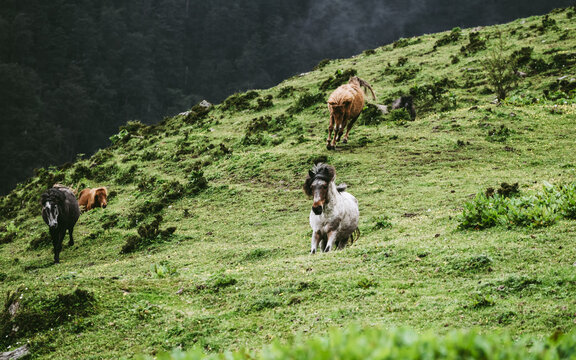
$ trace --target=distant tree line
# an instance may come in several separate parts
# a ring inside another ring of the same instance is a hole
[[[385,44],[400,37],[447,29],[453,26],[466,26],[505,21],[516,17],[545,12],[554,7],[569,5],[569,0],[550,1],[544,4],[539,0],[526,0],[520,10],[513,0],[493,2],[474,0],[462,5],[455,1],[437,0],[417,1],[391,0],[384,3],[378,0],[345,1],[341,0],[249,0],[120,0],[0,0],[0,160],[0,195],[8,192],[16,183],[32,175],[32,168],[73,161],[78,153],[90,154],[107,145],[109,136],[128,120],[139,120],[150,123],[185,110],[203,98],[216,103],[236,91],[271,86],[287,77],[310,69],[322,58],[346,57],[363,50]]]

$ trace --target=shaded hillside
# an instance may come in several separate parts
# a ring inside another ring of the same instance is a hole
[[[435,0],[419,1],[417,6],[398,1],[363,0],[355,3],[311,0],[279,1],[253,0],[248,3],[188,0],[75,1],[5,0],[0,5],[0,158],[0,194],[6,194],[19,182],[32,175],[33,169],[73,161],[78,153],[91,154],[109,145],[108,139],[125,121],[138,120],[146,124],[157,123],[165,116],[172,116],[204,98],[216,103],[235,91],[273,86],[285,78],[307,70],[323,58],[347,57],[368,48],[391,42],[399,37],[439,31],[456,26],[480,25],[508,21],[518,17],[544,13],[555,7],[570,5],[570,0],[524,1],[520,8],[512,0],[490,3],[477,0],[466,2],[466,7]]]
[[[286,80],[274,88],[235,94],[208,111],[200,106],[151,126],[130,121],[111,138],[112,146],[62,168],[43,169],[0,201],[0,292],[8,293],[0,318],[0,345],[6,349],[29,341],[34,356],[46,358],[109,358],[198,346],[209,352],[261,347],[274,339],[289,340],[297,334],[324,334],[328,328],[353,323],[383,327],[403,326],[440,332],[477,326],[483,333],[500,330],[540,337],[573,329],[576,310],[571,294],[575,290],[573,234],[576,224],[571,216],[576,162],[573,157],[576,71],[575,8],[571,8],[502,25],[406,38],[348,59],[321,62],[312,72]],[[338,182],[346,182],[360,203],[360,239],[343,251],[310,256],[309,201],[300,189],[309,168],[318,160],[335,165]],[[400,110],[384,116],[366,110],[351,133],[349,143],[329,152],[324,148],[328,118],[325,102],[332,89],[354,72],[374,86],[379,104],[388,104],[403,93],[413,95],[418,116],[413,122]],[[108,207],[83,214],[76,228],[76,246],[63,248],[60,265],[53,265],[47,228],[40,217],[39,195],[57,181],[77,189],[105,185],[111,192]],[[510,211],[526,221],[510,222],[490,210],[498,196],[517,199]],[[507,97],[495,102],[496,84],[487,80],[502,63]],[[486,59],[497,61],[486,69]],[[554,203],[537,200],[556,199]]]

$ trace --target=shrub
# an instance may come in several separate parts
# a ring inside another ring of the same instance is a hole
[[[371,103],[367,103],[361,113],[361,117],[360,122],[364,125],[377,125],[386,120],[384,115],[380,109],[375,105]]]
[[[498,127],[499,128],[493,129],[489,129],[487,135],[487,140],[489,141],[498,142],[502,142],[506,141],[509,136],[511,135],[512,131],[504,125],[503,124]]]
[[[236,93],[227,98],[223,103],[221,107],[223,111],[230,110],[245,110],[250,108],[250,101],[258,97],[258,93],[255,91],[248,91],[247,93],[241,94]]]
[[[448,90],[457,86],[456,82],[447,78],[441,78],[443,79],[437,80],[430,84],[416,85],[412,86],[409,91],[409,95],[413,97],[414,104],[417,108],[418,113],[437,110],[446,109],[453,105],[453,99],[451,99]]]
[[[546,15],[542,18],[541,25],[537,27],[538,31],[542,33],[543,33],[549,30],[559,30],[559,27],[558,27],[555,19],[549,17],[549,15]]]
[[[457,42],[461,37],[461,35],[462,31],[460,27],[454,27],[449,34],[443,36],[435,42],[434,48],[435,48]]]
[[[109,139],[113,145],[115,145],[127,142],[130,138],[131,137],[129,131],[125,129],[121,129],[117,134],[111,136]]]
[[[391,121],[400,122],[410,121],[412,120],[409,112],[404,108],[399,108],[401,109],[395,109],[391,111],[389,116]]]
[[[281,88],[277,96],[279,98],[286,98],[293,95],[292,94],[297,90],[292,86],[286,86]]]
[[[319,90],[323,91],[335,89],[340,86],[348,82],[350,77],[355,76],[358,72],[354,69],[350,69],[344,70],[344,71],[340,69],[335,72],[335,74],[324,81],[319,85]]]
[[[319,70],[323,68],[330,63],[331,60],[329,59],[323,59],[312,69],[315,70]]]
[[[377,229],[375,230],[390,228],[392,227],[392,224],[390,220],[390,217],[386,215],[380,215],[373,220],[374,222],[373,229]]]
[[[469,306],[471,308],[476,309],[484,307],[494,306],[495,302],[491,296],[480,293],[474,293],[471,297],[471,302]]]
[[[481,50],[486,49],[486,39],[483,37],[481,37],[479,32],[471,32],[469,35],[469,43],[461,47],[460,52],[466,56],[468,56]]]
[[[559,218],[576,219],[576,183],[554,186],[545,182],[542,191],[533,194],[510,197],[499,194],[488,196],[483,193],[478,194],[475,199],[464,204],[464,209],[459,221],[459,229],[483,229],[496,226],[503,226],[510,227],[515,226],[533,228],[550,226]]]
[[[407,46],[411,44],[410,43],[408,39],[404,38],[399,38],[399,39],[393,42],[393,48],[402,48]]]
[[[255,106],[255,110],[258,111],[260,111],[264,109],[269,108],[273,106],[273,100],[272,102],[273,96],[271,95],[267,95],[263,98],[257,98],[257,105]]]
[[[170,227],[164,230],[160,230],[160,225],[163,219],[161,215],[156,215],[154,220],[148,224],[141,224],[137,231],[139,236],[133,235],[129,237],[119,253],[123,254],[127,254],[151,245],[155,243],[159,243],[167,241],[177,228],[173,227]]]
[[[174,276],[178,274],[177,270],[171,266],[170,265],[167,261],[161,261],[159,264],[155,263],[150,266],[150,271],[152,275],[158,278],[164,278],[168,276]]]
[[[504,54],[504,42],[501,36],[499,36],[499,41],[489,52],[483,61],[482,65],[487,77],[488,83],[497,96],[499,100],[504,100],[509,91],[516,87],[517,80],[517,76],[515,73],[514,62],[510,61],[510,57]]]
[[[202,120],[205,119],[208,114],[212,109],[212,106],[205,106],[198,104],[194,106],[187,112],[187,114],[184,118],[184,122],[188,123],[189,124],[197,124],[201,123]]]
[[[323,93],[319,93],[313,94],[307,92],[299,96],[295,104],[287,109],[288,114],[296,114],[302,112],[303,110],[316,104],[324,101],[324,97]]]
[[[528,64],[532,58],[533,48],[531,47],[523,47],[519,50],[515,50],[510,56],[510,62],[514,64],[514,66],[523,66]]]

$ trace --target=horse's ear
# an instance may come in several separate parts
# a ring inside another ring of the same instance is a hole
[[[315,174],[311,171],[309,170],[308,176],[306,178],[305,182],[303,186],[303,190],[305,194],[309,197],[312,196],[311,186],[312,180]]]
[[[336,173],[335,172],[335,168],[332,166],[328,166],[328,170],[329,176],[332,182],[333,181],[334,181]]]

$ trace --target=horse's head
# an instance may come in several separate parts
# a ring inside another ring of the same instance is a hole
[[[322,163],[318,163],[309,172],[303,187],[304,191],[308,196],[313,198],[313,202],[312,211],[317,215],[321,215],[323,211],[323,208],[326,202],[330,183],[335,179],[335,171],[334,167]]]
[[[95,204],[99,204],[101,208],[106,208],[107,206],[107,190],[104,186],[99,188],[95,189],[95,197],[94,195]]]
[[[41,197],[42,211],[42,216],[44,220],[48,225],[50,229],[55,229],[58,225],[58,221],[60,213],[63,209],[65,199],[65,195],[60,191],[53,188],[44,193]]]

